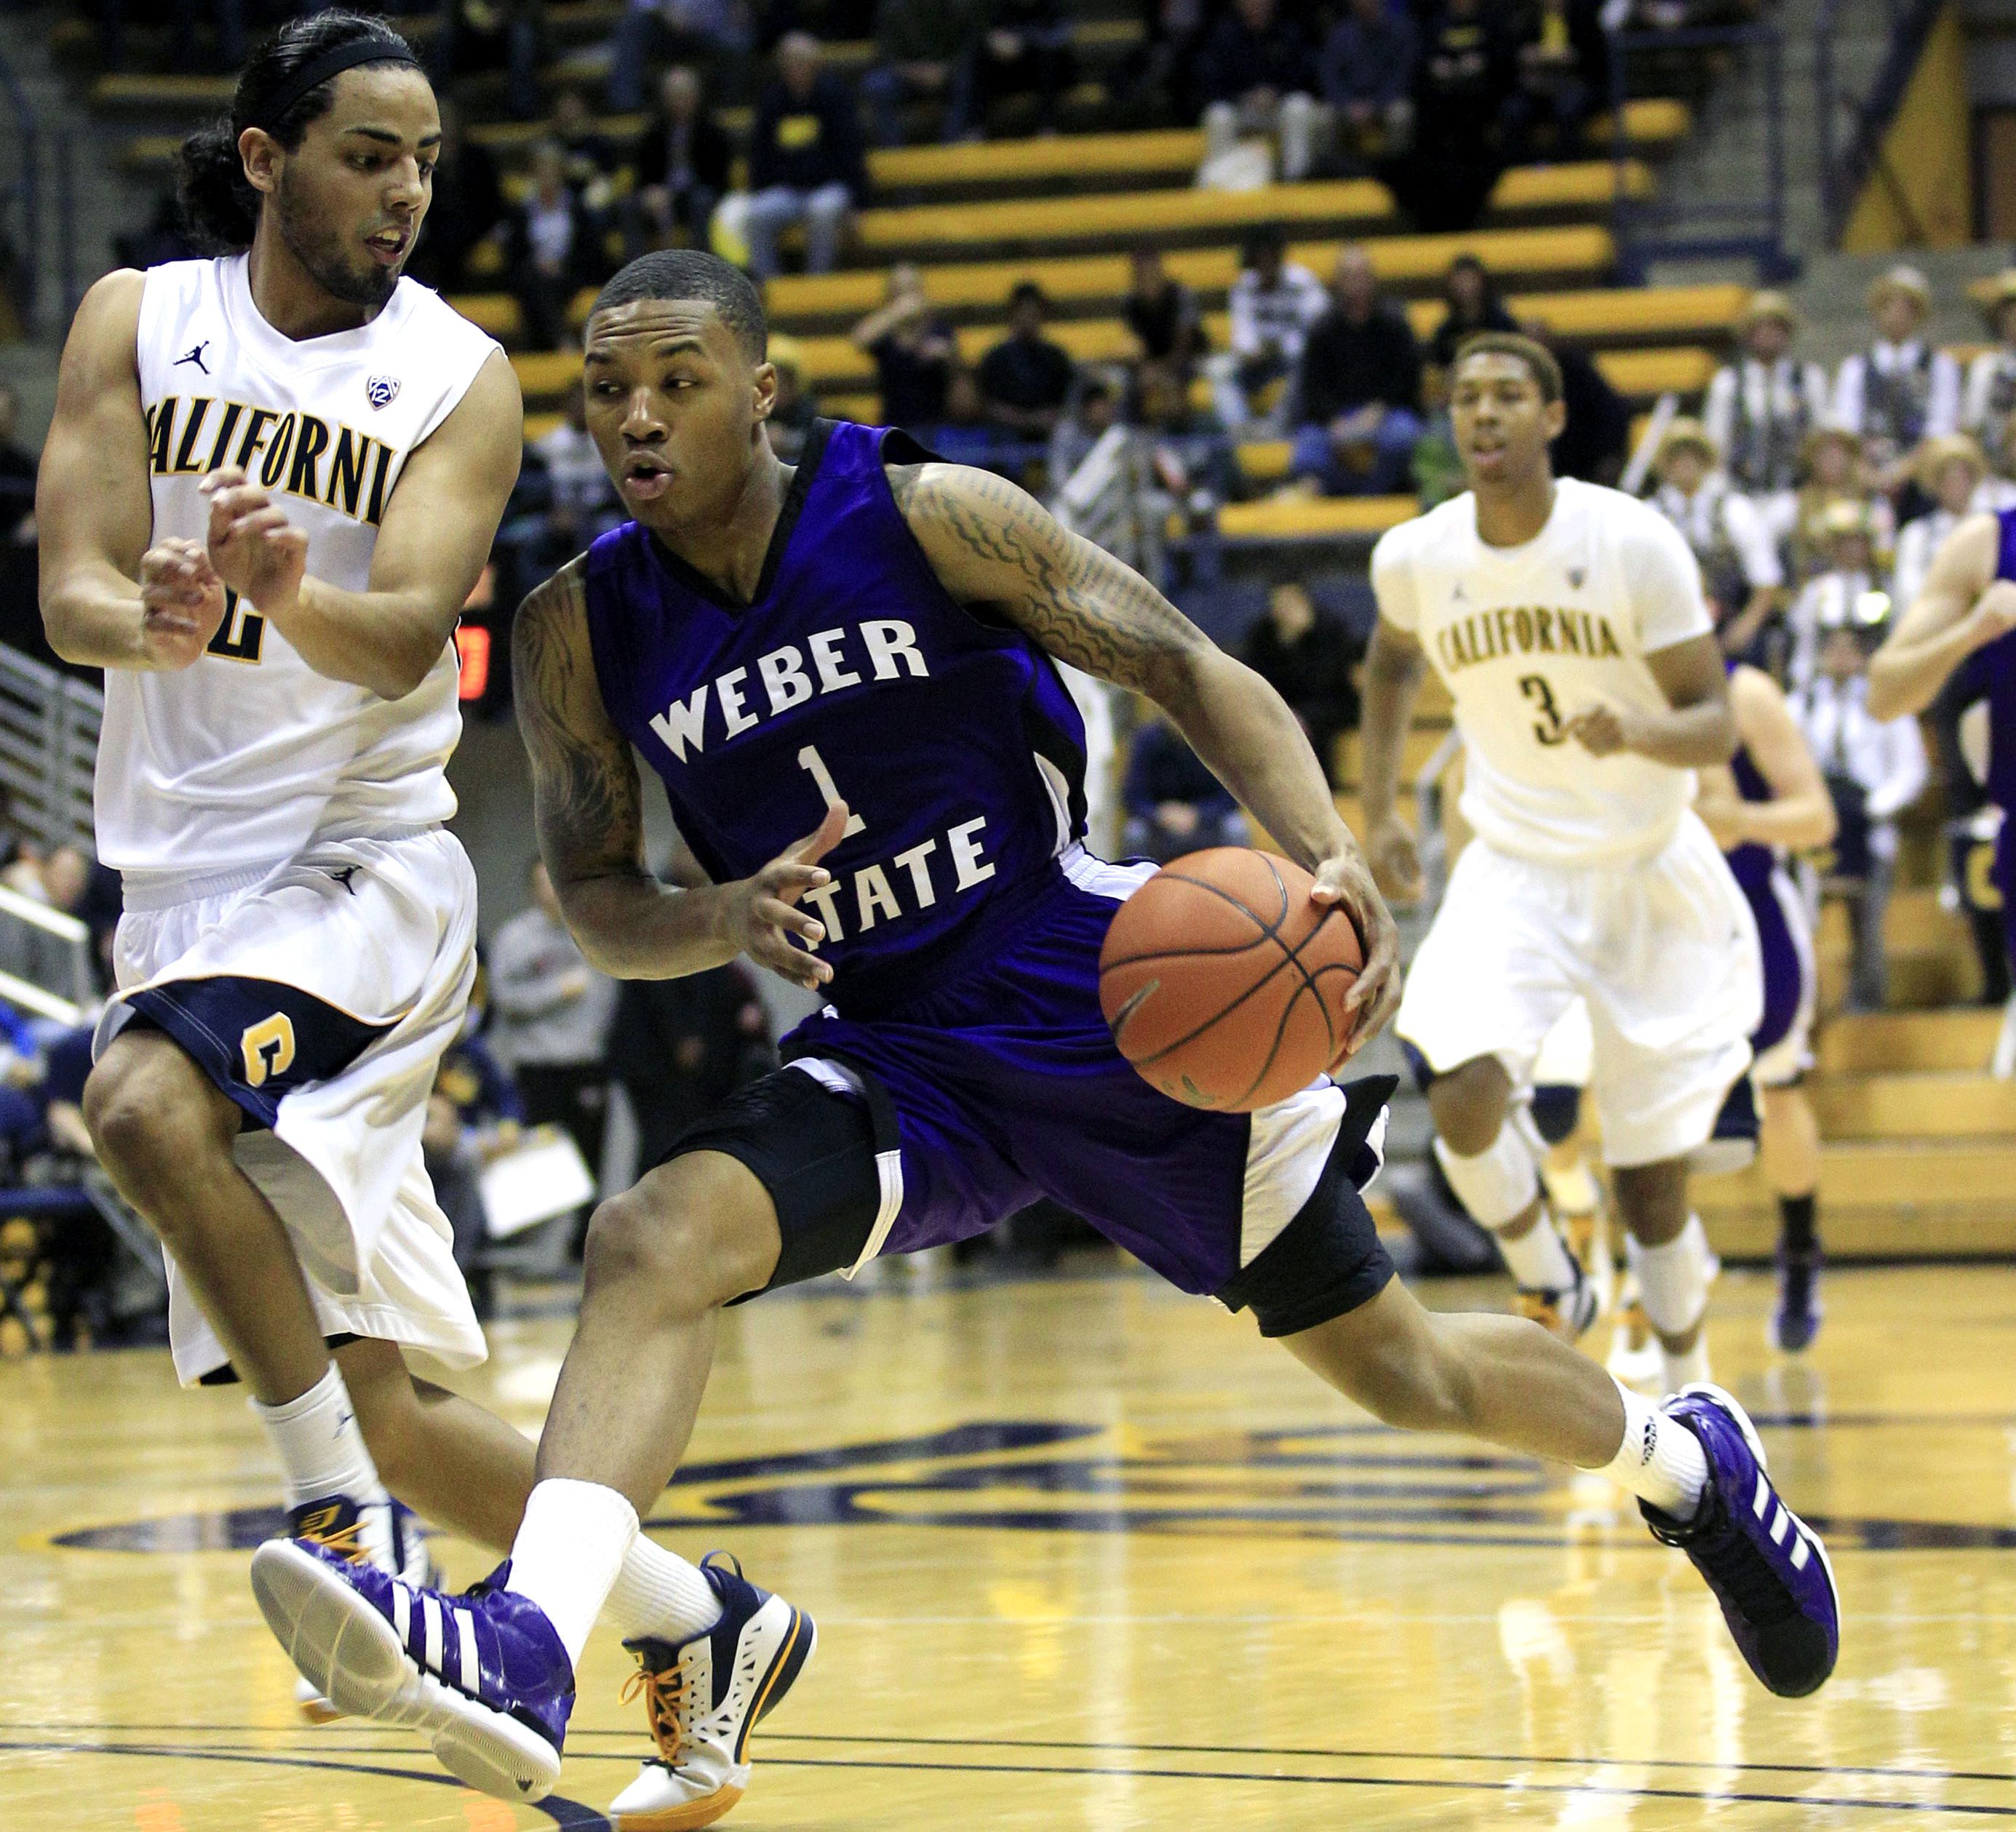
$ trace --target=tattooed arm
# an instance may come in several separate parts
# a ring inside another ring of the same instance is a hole
[[[786,938],[815,945],[824,937],[822,925],[794,905],[801,894],[828,880],[816,861],[838,840],[848,817],[844,805],[830,808],[819,828],[748,879],[684,891],[661,884],[644,867],[639,778],[631,747],[609,717],[597,681],[588,632],[579,561],[534,591],[520,608],[513,632],[514,691],[520,725],[531,763],[538,844],[569,928],[590,964],[618,978],[646,980],[682,977],[724,964],[743,952],[793,981],[815,989],[831,977],[831,968]]]
[[[1151,699],[1286,854],[1317,876],[1317,898],[1344,904],[1366,943],[1367,965],[1348,1001],[1365,1014],[1354,1028],[1352,1049],[1370,1038],[1390,1016],[1399,994],[1397,934],[1355,841],[1337,812],[1324,774],[1295,715],[1264,679],[1215,646],[1147,580],[1089,542],[1064,530],[1026,491],[990,473],[960,466],[891,466],[887,473],[898,505],[940,581],[959,603],[998,615],[1021,629],[1057,659]]]

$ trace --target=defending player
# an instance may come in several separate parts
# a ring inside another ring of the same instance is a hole
[[[1474,832],[1411,970],[1396,1029],[1427,1062],[1438,1157],[1473,1216],[1494,1230],[1529,1310],[1572,1339],[1594,1319],[1594,1291],[1546,1212],[1532,1146],[1517,1120],[1541,1043],[1578,994],[1587,1002],[1593,1032],[1592,1091],[1643,1308],[1664,1348],[1668,1391],[1705,1380],[1708,1247],[1687,1202],[1688,1163],[1747,1071],[1762,1002],[1757,938],[1747,905],[1708,833],[1690,810],[1696,767],[1727,762],[1736,744],[1724,675],[1694,558],[1676,530],[1647,505],[1616,491],[1552,475],[1547,445],[1565,423],[1558,367],[1542,346],[1510,333],[1484,333],[1459,352],[1450,401],[1456,438],[1471,490],[1383,537],[1372,563],[1381,614],[1369,656],[1362,752],[1370,850],[1384,884],[1417,895],[1420,874],[1412,836],[1394,813],[1399,764],[1414,693],[1430,659],[1451,690],[1470,758],[1462,810]]]
[[[124,880],[117,994],[103,1020],[85,1110],[106,1168],[168,1248],[173,1359],[185,1384],[242,1378],[282,1464],[293,1529],[384,1569],[425,1570],[421,1541],[385,1490],[486,1544],[509,1546],[532,1482],[532,1446],[502,1422],[406,1373],[402,1345],[466,1367],[486,1350],[421,1161],[420,1132],[437,1058],[459,1028],[474,970],[475,885],[463,851],[441,825],[455,808],[443,768],[460,732],[452,628],[488,550],[517,469],[522,413],[503,351],[428,290],[399,275],[423,219],[440,128],[432,91],[406,43],[377,20],[329,11],[285,27],[253,56],[236,88],[231,122],[184,149],[184,199],[193,221],[231,254],[108,275],[90,290],[69,336],[38,495],[43,616],[58,652],[107,671],[96,789],[98,844]],[[632,1633],[676,1632],[718,1613],[714,1578],[639,1539],[617,1598]]]
[[[1811,1032],[1817,995],[1817,976],[1807,909],[1787,869],[1788,853],[1825,846],[1834,836],[1837,817],[1823,776],[1777,682],[1758,668],[1738,664],[1730,671],[1730,698],[1739,743],[1730,766],[1704,770],[1694,808],[1720,845],[1751,908],[1761,945],[1764,1015],[1751,1037],[1753,1078],[1762,1096],[1759,1143],[1764,1173],[1780,1204],[1779,1292],[1769,1329],[1773,1346],[1794,1352],[1809,1347],[1820,1326],[1818,1286],[1822,1255],[1815,1217],[1821,1150],[1817,1121],[1802,1083],[1813,1064]]]
[[[668,252],[635,261],[606,287],[588,323],[589,428],[634,517],[531,597],[514,639],[542,847],[571,926],[598,964],[624,976],[675,976],[747,953],[823,991],[832,1003],[788,1040],[791,1064],[734,1097],[592,1223],[582,1314],[542,1441],[540,1477],[509,1564],[476,1593],[443,1599],[282,1541],[256,1555],[254,1587],[284,1646],[340,1702],[426,1728],[455,1773],[506,1798],[537,1798],[556,1779],[578,1660],[624,1549],[683,1452],[704,1387],[721,1305],[779,1285],[977,1233],[1042,1192],[1059,1197],[1180,1287],[1244,1308],[1319,1377],[1397,1425],[1463,1432],[1615,1476],[1705,1571],[1759,1678],[1787,1693],[1820,1685],[1834,1660],[1838,1614],[1819,1542],[1772,1495],[1751,1431],[1732,1401],[1697,1391],[1654,1409],[1543,1330],[1517,1318],[1430,1314],[1395,1280],[1357,1189],[1376,1165],[1374,1117],[1391,1082],[1315,1085],[1251,1117],[1193,1111],[1161,1096],[1123,1063],[1098,1010],[1096,955],[1114,909],[1146,872],[1103,865],[1079,845],[1081,732],[1052,656],[1150,696],[1367,940],[1356,1039],[1384,1021],[1396,979],[1394,930],[1299,726],[1271,688],[1211,646],[1153,588],[993,475],[935,462],[901,434],[822,423],[794,473],[772,456],[762,427],[776,396],[760,300],[743,275],[709,255]],[[643,870],[635,743],[644,747],[714,887],[670,891]],[[794,1648],[784,1640],[682,1712],[746,1727],[793,1678]],[[455,1659],[400,1631],[439,1610]]]

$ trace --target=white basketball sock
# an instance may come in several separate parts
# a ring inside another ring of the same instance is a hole
[[[1708,1382],[1712,1377],[1705,1329],[1689,1350],[1678,1355],[1662,1348],[1662,1383],[1666,1393],[1676,1393],[1689,1385]]]
[[[1535,1224],[1516,1239],[1499,1233],[1495,1238],[1508,1267],[1519,1287],[1529,1290],[1558,1292],[1571,1288],[1575,1281],[1576,1266],[1548,1211],[1543,1206]]]
[[[551,1621],[577,1670],[585,1646],[639,1530],[635,1510],[621,1492],[599,1485],[571,1479],[547,1479],[534,1486],[513,1547],[509,1589],[534,1600]]]
[[[340,1370],[333,1362],[316,1384],[296,1399],[274,1407],[252,1400],[250,1407],[267,1431],[283,1465],[286,1505],[290,1508],[340,1495],[361,1503],[383,1503],[387,1498],[362,1436]]]
[[[1705,1455],[1699,1440],[1684,1425],[1662,1413],[1641,1395],[1618,1384],[1626,1421],[1618,1452],[1597,1472],[1682,1522],[1692,1519],[1699,1509],[1708,1481]]]
[[[1627,1258],[1638,1279],[1644,1312],[1654,1330],[1663,1336],[1683,1335],[1701,1320],[1707,1305],[1708,1247],[1699,1217],[1690,1215],[1681,1233],[1661,1246],[1647,1247],[1627,1236]]]
[[[647,1636],[675,1644],[713,1628],[723,1613],[720,1600],[703,1573],[695,1566],[654,1542],[640,1531],[630,1546],[608,1596],[607,1610],[625,1639]]]

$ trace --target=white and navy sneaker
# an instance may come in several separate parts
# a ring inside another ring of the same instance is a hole
[[[1816,1691],[1832,1673],[1838,1654],[1841,1609],[1831,1565],[1820,1539],[1784,1505],[1769,1479],[1762,1445],[1744,1409],[1724,1390],[1705,1383],[1689,1386],[1665,1401],[1659,1409],[1694,1433],[1705,1450],[1710,1478],[1695,1518],[1684,1523],[1640,1499],[1640,1511],[1657,1539],[1683,1550],[1712,1590],[1740,1650],[1759,1680],[1778,1697],[1799,1697]]]
[[[1603,1294],[1579,1262],[1575,1263],[1574,1283],[1561,1290],[1543,1290],[1520,1287],[1515,1291],[1514,1303],[1514,1313],[1535,1322],[1561,1340],[1571,1344],[1579,1341],[1594,1324],[1603,1310]]]
[[[318,1545],[357,1563],[371,1563],[388,1575],[416,1585],[437,1585],[440,1578],[428,1552],[424,1531],[415,1512],[396,1500],[362,1505],[340,1495],[297,1506],[289,1511],[290,1538]],[[306,1678],[297,1678],[294,1698],[301,1716],[313,1725],[326,1724],[344,1717]]]
[[[437,1760],[465,1783],[502,1799],[535,1802],[550,1791],[559,1776],[565,1732],[575,1694],[571,1659],[549,1620],[531,1598],[508,1590],[509,1560],[466,1595],[450,1595],[394,1578],[370,1564],[357,1564],[313,1542],[278,1539],[260,1547],[252,1560],[253,1589],[265,1619],[299,1670],[338,1711],[429,1733]]]
[[[745,1758],[751,1730],[784,1697],[815,1651],[817,1629],[810,1616],[743,1579],[739,1564],[725,1553],[710,1553],[699,1566],[722,1603],[723,1615],[713,1627],[676,1644],[646,1636],[625,1642],[640,1663],[623,1694],[625,1703],[641,1695],[659,1751],[610,1809],[616,1832],[686,1832],[711,1825],[733,1809],[746,1790],[751,1767]]]

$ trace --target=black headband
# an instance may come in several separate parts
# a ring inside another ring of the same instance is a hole
[[[269,131],[308,93],[345,70],[367,63],[393,63],[419,67],[419,60],[402,40],[373,37],[353,40],[329,49],[297,70],[247,124]]]

